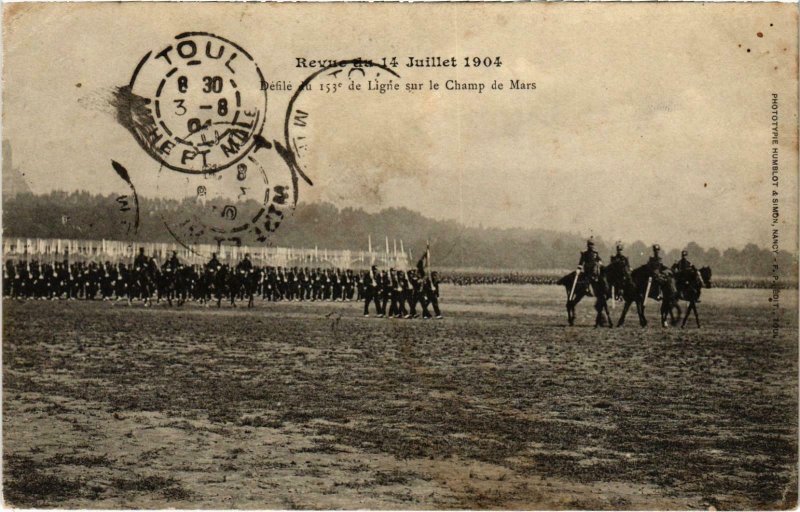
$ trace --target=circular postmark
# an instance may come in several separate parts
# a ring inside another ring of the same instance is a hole
[[[264,124],[267,106],[266,91],[261,88],[264,79],[261,71],[251,56],[236,43],[216,35],[203,32],[188,32],[176,36],[174,41],[165,47],[147,53],[139,63],[131,79],[129,86],[131,97],[137,99],[133,104],[131,117],[137,125],[132,131],[143,148],[165,168],[192,174],[212,173],[230,167],[246,157]]]
[[[163,166],[159,172],[158,181],[159,189],[169,190],[171,194],[179,193],[181,199],[178,208],[160,213],[169,232],[185,247],[195,250],[198,244],[230,243],[236,245],[266,242],[268,238],[292,212],[295,206],[294,182],[291,171],[279,158],[275,152],[257,149],[249,153],[234,165],[223,172],[190,175],[167,172]]]
[[[284,122],[284,138],[286,146],[291,154],[291,165],[296,173],[310,185],[313,185],[309,162],[313,161],[314,147],[319,153],[326,145],[318,146],[315,139],[322,138],[333,139],[332,133],[319,133],[315,128],[315,120],[312,115],[315,101],[336,102],[336,94],[371,94],[372,87],[378,87],[388,79],[391,83],[400,77],[394,70],[384,65],[360,59],[353,59],[339,62],[333,65],[323,68],[307,77],[293,95],[288,105]],[[337,92],[330,93],[332,86]]]

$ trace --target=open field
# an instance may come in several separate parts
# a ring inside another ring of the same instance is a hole
[[[26,507],[331,508],[554,508],[583,509],[791,508],[797,504],[797,347],[796,290],[785,292],[781,299],[786,316],[777,337],[772,337],[768,290],[705,290],[699,309],[704,328],[664,329],[657,326],[655,307],[649,306],[650,328],[640,329],[632,316],[624,329],[594,329],[591,305],[579,305],[578,327],[566,327],[562,288],[541,286],[442,286],[443,321],[364,319],[355,303],[258,303],[256,310],[125,306],[99,302],[3,302],[3,378],[4,496],[7,504]],[[343,315],[335,331],[331,311]]]

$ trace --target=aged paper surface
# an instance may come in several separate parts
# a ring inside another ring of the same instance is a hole
[[[798,8],[787,4],[124,4],[5,4],[3,12],[3,496],[6,506],[76,508],[481,509],[783,509],[797,506],[797,324]]]

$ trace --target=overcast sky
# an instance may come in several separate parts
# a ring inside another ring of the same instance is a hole
[[[436,218],[459,220],[468,225],[544,228],[679,246],[693,240],[704,246],[739,247],[751,241],[766,247],[770,241],[770,105],[773,91],[780,94],[782,193],[786,243],[796,244],[796,8],[791,5],[658,5],[516,4],[498,5],[355,5],[175,4],[6,5],[3,138],[11,140],[14,161],[35,193],[57,189],[115,193],[122,185],[109,166],[111,158],[124,163],[141,195],[169,194],[157,186],[158,165],[115,120],[107,99],[115,86],[125,85],[143,54],[163,48],[180,32],[200,29],[232,39],[249,51],[268,80],[285,80],[297,84],[312,71],[295,68],[295,58],[338,58],[395,56],[404,64],[408,56],[458,56],[501,56],[502,67],[489,69],[398,69],[402,82],[502,82],[507,90],[511,79],[537,83],[535,91],[361,93],[323,98],[318,93],[305,98],[314,118],[310,130],[313,147],[304,161],[316,186],[300,188],[300,201],[324,200],[371,210],[401,205]],[[263,135],[280,140],[290,92],[272,91]]]

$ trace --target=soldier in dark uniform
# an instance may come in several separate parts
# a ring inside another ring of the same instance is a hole
[[[438,303],[439,293],[439,286],[438,273],[434,271],[423,280],[422,290],[423,298],[421,302],[423,311],[423,319],[432,318],[428,308],[429,303],[433,307],[434,313],[437,319],[442,319],[441,311],[440,311]]]
[[[244,259],[240,261],[237,265],[237,270],[239,270],[241,274],[247,275],[252,271],[253,267],[252,263],[249,258],[250,258],[250,254],[245,254]]]
[[[602,264],[602,260],[599,254],[595,251],[593,240],[589,239],[587,242],[587,247],[586,251],[581,252],[578,266],[585,278],[590,283],[586,295],[593,296],[594,283],[598,281]]]
[[[369,307],[372,302],[375,306],[376,314],[379,318],[383,317],[380,296],[380,278],[376,266],[372,266],[369,272],[364,277],[364,293],[365,297],[364,312],[365,317],[369,317]]]
[[[693,264],[687,259],[688,253],[685,249],[681,253],[681,258],[676,262],[672,265],[673,272],[678,273],[684,272],[693,268]]]
[[[304,268],[300,268],[299,273],[299,300],[304,301],[310,298],[309,277],[309,271],[308,266]]]
[[[12,260],[8,259],[5,264],[4,271],[4,290],[5,296],[16,298],[18,294],[18,286],[16,269]]]
[[[663,273],[669,269],[663,264],[663,262],[660,253],[661,249],[659,244],[654,244],[652,248],[653,250],[653,255],[648,260],[646,264],[652,281],[650,296],[656,300],[661,300],[661,295],[659,282],[663,277]]]
[[[408,307],[408,311],[412,318],[417,318],[417,304],[422,305],[422,282],[413,269],[408,271],[408,290],[407,295]]]
[[[616,254],[611,256],[610,261],[611,265],[621,265],[626,272],[630,272],[630,265],[628,257],[623,254],[624,246],[620,243],[616,243]]]
[[[382,316],[390,316],[387,312],[387,306],[390,302],[391,292],[391,279],[385,268],[381,273],[379,284],[380,301],[381,307],[380,312]],[[392,268],[390,272],[394,272]]]
[[[621,242],[616,244],[616,254],[610,257],[610,266],[618,266],[623,270],[624,275],[628,275],[630,272],[630,265],[628,257],[623,254],[623,250],[624,248]],[[614,289],[615,300],[620,300],[622,291],[618,288]]]
[[[139,269],[147,267],[149,264],[149,258],[145,255],[144,248],[139,248],[139,252],[134,261],[134,266]]]
[[[391,308],[393,308],[395,313],[395,318],[409,318],[410,316],[405,306],[406,292],[409,287],[404,271],[397,270],[395,273],[395,281],[391,298],[392,302]]]
[[[647,264],[647,266],[651,273],[654,278],[667,269],[667,267],[663,264],[660,252],[661,250],[659,244],[654,244],[652,250],[653,248],[653,256],[649,257]]]
[[[212,253],[211,258],[207,264],[207,268],[215,272],[219,269],[220,265],[220,263],[218,259],[217,260],[217,255],[216,253]]]
[[[114,290],[114,286],[116,279],[116,270],[110,261],[106,261],[104,265],[102,266],[103,274],[101,278],[101,293],[104,301],[111,300]],[[60,297],[60,289],[58,294]]]
[[[693,264],[688,259],[688,251],[682,250],[680,259],[671,265],[671,269],[676,279],[676,285],[679,290],[684,290],[687,286],[694,276],[695,268]]]
[[[254,267],[250,259],[250,255],[248,252],[244,257],[236,266],[235,271],[237,275],[233,280],[235,289],[230,292],[232,295],[236,294],[239,298],[248,300],[248,307],[252,307],[252,303],[251,299],[255,292]]]

